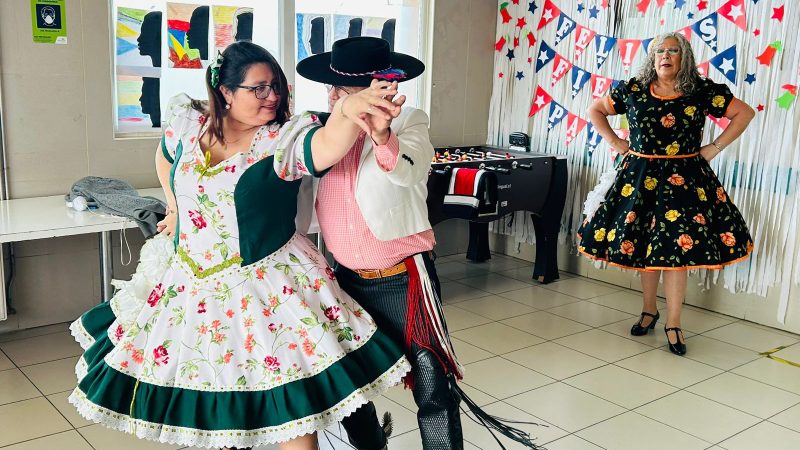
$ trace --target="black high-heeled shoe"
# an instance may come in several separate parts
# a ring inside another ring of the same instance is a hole
[[[686,354],[687,349],[686,344],[681,342],[681,338],[683,335],[681,328],[675,327],[667,328],[665,325],[665,334],[667,335],[668,343],[669,350],[674,354],[681,356]],[[668,332],[673,330],[676,334],[676,343],[670,343]]]
[[[634,336],[643,336],[647,334],[649,330],[654,329],[655,326],[660,316],[658,310],[655,315],[647,312],[642,312],[639,321],[633,325],[631,329],[630,334]],[[645,317],[650,317],[654,319],[646,326],[642,326],[642,323]]]

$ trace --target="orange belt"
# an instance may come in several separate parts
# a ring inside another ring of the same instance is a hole
[[[404,261],[401,262],[391,267],[384,269],[357,269],[352,271],[364,279],[376,279],[389,277],[404,273],[408,270],[407,269]],[[434,259],[432,250],[427,252],[431,259]]]
[[[354,271],[357,274],[364,279],[376,279],[394,276],[406,272],[406,266],[404,262],[401,262],[393,266],[385,269],[358,269]]]
[[[682,159],[696,157],[701,153],[697,152],[689,154],[677,155],[663,155],[645,154],[629,150],[627,153],[631,154],[638,157],[650,159]]]

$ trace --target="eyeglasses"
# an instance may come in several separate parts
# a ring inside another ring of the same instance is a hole
[[[243,89],[249,90],[254,93],[255,97],[258,99],[265,99],[269,97],[270,93],[274,91],[278,96],[280,91],[280,86],[276,84],[270,85],[263,85],[251,86],[239,85],[236,87]]]
[[[655,54],[660,55],[664,55],[662,54],[667,53],[671,56],[680,54],[681,52],[680,48],[658,48],[656,49],[655,50]]]
[[[334,85],[325,84],[326,89],[329,94],[332,90],[335,90],[338,97],[339,96],[340,97],[344,95],[351,95],[352,93],[343,87]]]

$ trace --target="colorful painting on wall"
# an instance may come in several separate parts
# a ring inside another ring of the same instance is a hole
[[[215,50],[212,56],[218,52],[222,52],[233,42],[245,41],[252,42],[253,28],[253,9],[233,6],[214,6],[213,10],[214,38]]]
[[[117,111],[118,129],[126,131],[143,131],[161,126],[160,102],[160,82],[159,78],[130,75],[117,75],[116,83],[117,91]]]
[[[149,11],[141,9],[119,7],[117,11],[116,34],[116,65],[130,66],[161,67],[162,19],[162,13],[158,11]]]
[[[389,41],[393,49],[396,20],[385,18],[359,16],[333,15],[333,42],[349,37],[364,36],[369,36],[382,38]]]
[[[208,62],[209,38],[209,6],[203,6],[175,3],[167,3],[167,23],[169,58],[170,62],[169,67],[174,68],[186,68],[203,69],[203,62]]]

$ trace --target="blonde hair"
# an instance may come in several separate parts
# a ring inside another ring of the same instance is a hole
[[[681,61],[679,70],[676,79],[675,90],[683,94],[690,94],[697,90],[702,79],[697,69],[693,51],[689,42],[682,34],[676,32],[672,32],[656,36],[649,44],[646,62],[640,67],[636,77],[637,81],[644,86],[648,86],[658,78],[655,68],[655,50],[667,39],[671,38],[677,40],[681,53]]]

